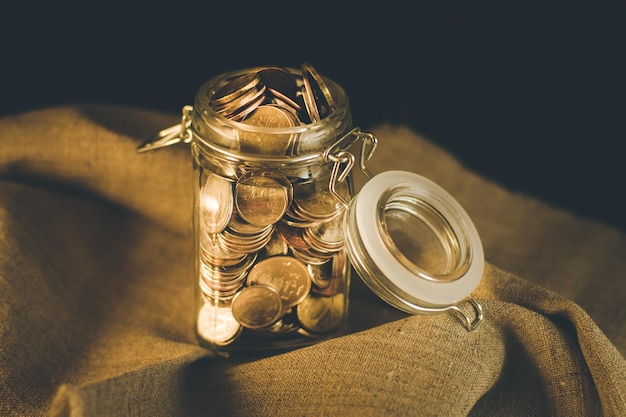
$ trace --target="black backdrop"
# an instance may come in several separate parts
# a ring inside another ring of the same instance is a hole
[[[199,6],[183,2],[114,8],[109,4],[87,4],[80,8],[64,9],[53,3],[44,7],[26,3],[6,9],[0,14],[2,51],[0,70],[0,116],[49,106],[88,102],[129,105],[179,114],[182,105],[190,104],[200,83],[224,71],[266,64],[296,66],[305,61],[343,86],[350,96],[355,122],[364,129],[381,122],[404,123],[450,151],[471,168],[513,190],[535,196],[582,215],[626,229],[624,193],[623,131],[624,105],[624,16],[621,8],[571,2],[555,3],[471,2],[441,2],[436,6],[418,3],[400,7],[388,2],[349,8],[310,2],[249,5],[243,2]]]

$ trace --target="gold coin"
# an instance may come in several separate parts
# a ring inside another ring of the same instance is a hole
[[[266,329],[270,335],[283,335],[293,333],[297,331],[300,327],[298,324],[296,317],[290,320],[286,320],[283,316],[283,318],[277,322],[273,325]]]
[[[263,248],[264,252],[263,252],[266,257],[281,255],[287,255],[289,249],[286,242],[281,238],[277,230],[274,230],[270,240]]]
[[[311,290],[311,294],[321,297],[332,297],[338,294],[345,292],[345,281],[340,277],[333,276],[328,279],[325,287],[321,287],[317,285],[313,285]],[[323,283],[320,280],[319,283]]]
[[[283,305],[285,309],[295,306],[305,298],[309,292],[311,287],[311,281],[306,267],[301,261],[289,256],[274,256],[263,260],[257,263],[250,271],[247,278],[248,285],[265,285],[274,288],[280,295]]]
[[[297,316],[302,326],[307,330],[314,333],[325,333],[339,326],[343,318],[345,310],[345,299],[344,294],[340,293],[330,297],[317,297],[312,295],[305,298],[297,307]]]
[[[254,126],[270,128],[285,128],[294,127],[296,124],[291,113],[287,110],[279,106],[268,104],[260,106],[251,114],[247,118],[243,120],[243,123]]]
[[[201,260],[207,263],[218,266],[232,266],[238,264],[244,260],[248,256],[244,253],[234,252],[228,250],[221,245],[219,235],[213,234],[201,233],[199,240],[199,249]]]
[[[269,88],[266,90],[274,96],[274,103],[278,104],[282,107],[287,107],[292,112],[297,115],[302,109],[302,106],[298,102],[297,98],[293,99],[285,95],[281,92],[271,88]]]
[[[282,96],[286,97],[288,100],[293,101],[297,95],[298,87],[294,75],[288,70],[282,67],[268,66],[266,67],[262,67],[256,70],[257,75],[267,88],[279,93]]]
[[[245,73],[230,80],[223,86],[216,91],[210,99],[211,104],[213,108],[226,105],[230,102],[244,94],[256,88],[261,81],[257,74],[253,73]]]
[[[232,314],[230,307],[224,306],[215,306],[206,302],[198,313],[197,324],[197,328],[198,334],[208,341],[217,345],[223,346],[231,343],[238,336],[242,329],[241,325],[237,322]]]
[[[241,121],[258,108],[265,100],[265,86],[260,90],[254,90],[249,92],[234,100],[226,106],[216,111],[220,114],[227,118],[237,121]]]
[[[264,232],[256,236],[246,236],[231,234],[226,230],[219,235],[220,243],[228,250],[234,252],[252,253],[260,250],[270,241],[274,227],[274,225],[270,225],[270,227]]]
[[[321,252],[332,251],[338,251],[344,246],[343,220],[343,216],[335,216],[327,221],[320,222],[303,230],[303,239],[308,243],[310,247]]]
[[[307,76],[303,73],[303,81],[304,83],[302,92],[302,96],[304,100],[306,110],[311,122],[314,123],[321,121],[321,119],[317,105],[315,101],[315,97],[312,85],[312,80]]]
[[[239,134],[240,147],[243,152],[266,154],[285,154],[292,140],[292,134],[249,131],[240,131]],[[283,107],[272,104],[259,105],[252,113],[251,113],[240,122],[248,125],[272,129],[287,128],[296,127],[299,123],[297,118],[293,112]]]
[[[235,203],[239,216],[246,222],[256,226],[268,226],[277,222],[285,213],[289,204],[291,192],[290,188],[284,184],[281,184],[277,179],[253,172],[249,172],[238,180],[235,189]]]
[[[246,254],[244,259],[233,265],[217,265],[206,262],[201,262],[200,269],[202,276],[207,278],[224,282],[229,282],[237,279],[249,269],[256,260],[257,254],[251,253],[253,254]]]
[[[256,236],[264,232],[272,226],[256,226],[246,222],[239,216],[236,210],[235,210],[232,217],[228,224],[227,229],[233,233],[240,235]]]
[[[202,292],[207,299],[214,303],[222,303],[227,301],[233,298],[243,285],[241,282],[231,288],[221,289],[217,288],[213,288],[211,283],[203,279],[200,279],[198,284]]]
[[[306,264],[310,264],[319,265],[326,263],[334,254],[334,252],[330,252],[328,253],[324,252],[320,252],[312,248],[298,249],[291,247],[292,255],[301,261]]]
[[[297,249],[308,249],[308,244],[303,238],[303,229],[290,226],[285,222],[282,221],[277,224],[277,230],[281,238],[291,247]]]
[[[332,261],[329,260],[323,264],[318,265],[308,264],[307,269],[311,278],[312,282],[312,287],[311,291],[313,291],[317,288],[323,289],[329,287],[332,276]]]
[[[300,218],[303,218],[312,221],[327,221],[342,213],[343,207],[337,198],[328,190],[318,190],[317,192],[304,198],[300,198],[298,195],[294,196],[294,210]]]
[[[309,82],[313,95],[314,101],[317,107],[320,118],[324,118],[334,110],[336,106],[335,105],[334,100],[324,80],[315,69],[314,67],[307,63],[302,63],[303,77],[306,81],[310,75],[311,79]]]
[[[281,297],[275,289],[265,285],[255,285],[244,288],[234,296],[231,304],[231,308],[233,316],[242,326],[252,329],[258,329],[267,327],[275,323],[281,317],[283,309],[282,304]]]
[[[233,209],[233,199],[231,183],[222,177],[209,172],[200,192],[200,198],[199,205],[201,225],[205,232],[213,234],[221,232],[226,226],[230,220]]]

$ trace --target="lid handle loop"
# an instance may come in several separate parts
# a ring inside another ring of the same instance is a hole
[[[355,159],[354,155],[346,151],[340,151],[335,154],[330,154],[327,156],[330,161],[334,162],[332,171],[329,182],[329,189],[332,195],[340,201],[342,205],[346,208],[349,206],[349,201],[336,191],[336,183],[345,181],[348,175],[355,163]]]
[[[367,132],[358,132],[357,134],[362,137],[360,158],[359,161],[359,165],[361,170],[368,180],[373,178],[373,176],[367,168],[365,163],[370,160],[374,153],[378,144],[378,140],[376,136],[371,133]]]
[[[329,189],[332,195],[347,209],[350,202],[343,196],[338,193],[336,189],[336,183],[344,181],[352,169],[355,163],[355,158],[353,154],[345,150],[340,150],[333,154],[336,149],[347,148],[360,139],[361,139],[361,148],[359,162],[360,169],[367,178],[371,179],[373,176],[366,167],[366,162],[370,160],[377,146],[378,140],[373,134],[367,132],[363,132],[357,127],[355,127],[326,149],[322,155],[325,159],[334,163],[332,172],[329,183]]]
[[[450,307],[450,309],[456,312],[461,316],[463,324],[468,332],[475,330],[482,322],[484,317],[483,312],[483,308],[475,299],[470,296],[468,299],[469,302],[473,308],[475,313],[475,317],[473,319],[470,317],[456,305]]]

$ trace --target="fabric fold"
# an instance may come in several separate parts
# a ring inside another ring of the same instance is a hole
[[[120,389],[129,397],[120,403],[130,405],[129,415],[151,415],[155,412],[148,399],[157,397],[170,416],[201,416],[208,410],[224,415],[509,415],[620,415],[624,401],[623,393],[613,389],[624,386],[626,367],[618,361],[619,355],[603,334],[571,333],[576,323],[591,320],[576,305],[552,293],[548,304],[542,299],[522,305],[496,299],[507,296],[507,292],[491,294],[495,299],[480,298],[488,318],[475,332],[468,333],[452,315],[408,317],[291,352],[259,359],[242,357],[225,362],[208,356],[188,359],[173,369],[170,362],[157,364],[101,382],[62,388],[57,395],[55,405],[70,403],[82,407],[85,415],[108,415],[110,398],[120,398]],[[504,282],[527,293],[544,291],[524,281],[489,265],[485,281]],[[579,345],[592,344],[595,358],[590,358]],[[562,315],[548,307],[559,302]],[[156,379],[162,382],[151,384],[145,381]]]
[[[191,162],[186,146],[137,155],[136,147],[155,132],[178,122],[177,117],[146,110],[111,106],[74,106],[37,111],[0,119],[0,416],[159,416],[248,415],[435,416],[623,415],[626,411],[626,308],[624,302],[626,263],[626,235],[508,190],[475,174],[449,154],[407,128],[385,125],[373,128],[380,145],[368,168],[375,173],[394,168],[417,172],[444,186],[468,210],[482,237],[487,263],[482,281],[473,294],[484,308],[485,320],[475,332],[467,332],[455,315],[408,316],[378,300],[356,276],[352,280],[349,334],[282,354],[217,359],[194,342],[192,301],[193,297],[191,230]]]

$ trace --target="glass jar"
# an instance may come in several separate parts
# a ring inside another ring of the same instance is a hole
[[[482,307],[469,296],[482,277],[483,251],[476,229],[460,205],[439,186],[416,174],[394,170],[372,177],[365,167],[377,144],[375,136],[353,127],[348,98],[342,86],[320,75],[307,63],[298,68],[262,67],[224,73],[200,86],[192,106],[184,106],[181,124],[160,132],[156,139],[142,144],[139,151],[153,150],[180,141],[190,143],[193,158],[194,182],[193,236],[195,259],[195,330],[200,344],[225,357],[235,352],[279,351],[304,346],[346,332],[351,271],[352,267],[377,295],[403,312],[433,314],[452,310],[460,314],[467,329],[474,330],[482,320]],[[360,146],[359,166],[369,180],[358,195],[353,188],[352,169],[356,162],[351,148]],[[476,312],[472,318],[457,306],[468,299]]]

